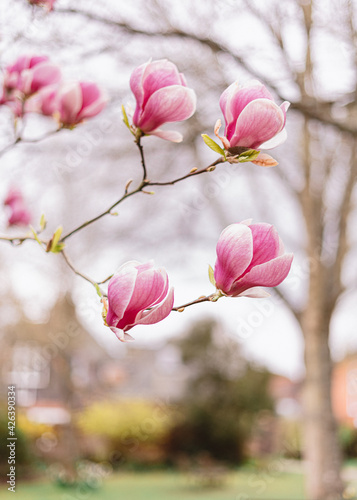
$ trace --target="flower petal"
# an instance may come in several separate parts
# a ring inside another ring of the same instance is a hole
[[[217,255],[217,260],[215,265],[214,276],[216,282],[217,288],[221,290],[225,293],[229,293],[231,287],[233,283],[238,277],[242,275],[249,265],[253,256],[253,241],[252,232],[250,228],[244,224],[232,224],[223,230],[218,241],[216,249]]]
[[[159,128],[155,130],[150,132],[150,135],[153,135],[166,140],[173,142],[178,143],[182,142],[183,138],[182,134],[176,131],[170,130],[164,130]]]
[[[263,143],[259,146],[261,150],[262,149],[267,150],[272,149],[278,146],[287,140],[287,132],[285,128],[282,129],[284,130],[282,130],[271,139]]]
[[[80,86],[76,82],[64,84],[59,92],[58,96],[60,104],[60,119],[62,123],[67,124],[71,124],[76,123],[78,113],[79,113],[82,108],[83,103],[82,92]]]
[[[82,100],[83,98],[82,108],[77,118],[80,121],[86,118],[90,118],[97,115],[98,113],[102,111],[106,104],[106,99],[96,84],[89,82],[80,82],[80,86],[82,90]]]
[[[272,101],[268,99],[256,99],[248,104],[243,110],[237,120],[234,133],[230,140],[231,147],[239,146],[259,149],[261,144],[271,139],[283,129],[285,121],[285,115],[281,108]]]
[[[254,267],[240,279],[237,280],[233,285],[231,291],[233,296],[237,296],[246,290],[253,287],[258,286],[274,287],[280,284],[287,276],[289,272],[293,258],[293,254],[286,254]]]
[[[161,297],[166,285],[166,281],[162,273],[155,269],[151,269],[138,274],[136,278],[135,285],[130,301],[121,320],[118,322],[117,326],[126,330],[128,325],[135,325],[138,317],[140,318],[142,311],[156,305],[158,297]]]
[[[175,122],[184,120],[190,117],[195,112],[196,106],[196,97],[195,92],[190,88],[174,85],[173,86],[162,88],[151,95],[137,125],[143,132],[148,133],[156,129],[166,122]]]
[[[246,270],[248,271],[254,266],[271,260],[279,255],[280,238],[275,227],[270,224],[264,223],[258,223],[249,226],[253,237],[253,257],[248,269]]]
[[[255,298],[267,298],[271,296],[271,294],[270,294],[263,289],[258,287],[253,287],[255,288],[248,289],[245,291],[240,293],[239,296],[240,297]]]
[[[158,322],[162,320],[168,316],[172,310],[174,302],[174,290],[175,289],[171,288],[167,296],[163,302],[149,311],[144,311],[140,319],[136,320],[135,324],[153,324]]]
[[[106,318],[107,325],[115,328],[124,315],[133,293],[138,270],[129,267],[125,273],[114,275],[109,282],[108,289],[108,312]]]
[[[273,97],[263,84],[257,80],[252,80],[243,85],[239,85],[238,81],[235,82],[226,89],[221,96],[220,101],[220,106],[226,122],[225,135],[229,141],[234,134],[236,121],[243,110],[251,101],[262,98],[273,100]]]
[[[166,59],[154,61],[147,65],[144,70],[142,80],[144,95],[142,106],[144,109],[150,96],[157,91],[162,88],[175,85],[183,85],[183,81],[175,64],[167,60]]]

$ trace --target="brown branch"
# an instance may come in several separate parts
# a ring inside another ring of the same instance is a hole
[[[216,292],[208,296],[202,296],[195,300],[182,305],[177,307],[172,308],[172,311],[183,312],[185,308],[199,303],[208,302],[215,302],[223,295],[219,293],[221,292]]]
[[[344,260],[349,248],[347,235],[348,217],[353,207],[353,193],[357,178],[357,162],[356,158],[357,152],[357,142],[353,143],[349,176],[347,183],[339,215],[339,229],[337,253],[336,256],[333,269],[334,269],[333,278],[334,276],[334,296],[332,297],[332,301],[336,301],[338,297],[343,291],[343,285],[341,281],[341,272]]]
[[[76,233],[107,215],[111,214],[111,211],[121,203],[128,198],[140,192],[148,194],[154,194],[150,192],[144,191],[144,188],[148,186],[160,186],[173,185],[177,183],[190,177],[214,170],[215,166],[220,163],[224,162],[224,158],[220,157],[212,163],[207,167],[203,169],[195,171],[192,171],[184,176],[170,181],[164,182],[154,182],[144,179],[136,189],[128,193],[128,188],[131,182],[131,181],[128,182],[125,191],[124,195],[107,209],[95,217],[85,222],[62,237],[60,241],[63,242],[70,237]],[[145,161],[143,165],[145,175],[146,173]]]
[[[245,60],[243,56],[237,53],[233,53],[231,49],[209,38],[203,37],[177,29],[172,29],[160,32],[151,32],[134,28],[126,23],[118,21],[85,11],[69,8],[57,8],[56,12],[60,14],[70,14],[79,15],[87,19],[105,24],[114,28],[122,30],[131,35],[140,35],[148,37],[160,37],[179,38],[193,41],[210,48],[214,54],[222,53],[230,55],[234,61],[241,66],[254,77],[262,81],[273,90],[281,100],[288,100],[280,91],[277,86],[272,80],[268,80],[264,74],[259,71]],[[318,100],[310,97],[306,97],[300,101],[293,102],[290,109],[294,109],[308,118],[312,119],[333,127],[340,131],[356,137],[357,135],[357,125],[341,122],[332,118],[330,111],[331,107],[331,103]]]
[[[54,131],[51,131],[47,133],[40,137],[33,139],[24,139],[24,138],[20,136],[16,138],[13,142],[5,147],[1,150],[0,151],[0,157],[2,156],[12,149],[18,144],[20,143],[29,144],[35,144],[51,136],[52,136],[61,130],[62,130],[62,126]]]
[[[63,250],[60,252],[66,263],[71,270],[78,276],[82,278],[90,283],[98,290],[99,288],[98,283],[96,282],[86,275],[80,272],[76,269],[65,251],[66,250]]]
[[[302,315],[301,311],[300,311],[294,306],[293,305],[284,293],[279,288],[275,287],[274,290],[278,296],[284,303],[293,314],[299,324],[301,323]]]

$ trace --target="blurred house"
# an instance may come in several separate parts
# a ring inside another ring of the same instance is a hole
[[[336,363],[333,371],[332,386],[332,401],[334,413],[339,423],[352,427],[357,427],[357,353],[347,355],[342,361]]]
[[[71,411],[78,409],[95,400],[112,398],[131,397],[150,399],[175,400],[180,396],[184,388],[186,378],[177,349],[173,346],[165,346],[162,350],[144,348],[134,345],[122,345],[122,357],[113,359],[108,352],[96,342],[77,320],[73,303],[69,297],[64,297],[57,302],[45,324],[33,323],[23,318],[16,324],[8,327],[0,339],[0,376],[1,380],[0,399],[5,400],[8,385],[16,385],[17,405],[25,410],[29,420],[51,424],[64,424],[69,422]]]
[[[74,305],[67,295],[59,300],[44,323],[33,323],[23,318],[16,324],[7,327],[0,339],[0,399],[6,399],[7,386],[16,385],[18,407],[24,408],[29,419],[52,424],[62,424],[69,421],[71,411],[78,409],[95,400],[131,397],[171,402],[179,399],[184,392],[190,374],[182,362],[179,349],[171,343],[163,345],[161,349],[143,347],[135,343],[122,345],[120,358],[114,358],[94,340],[77,319]],[[334,365],[332,399],[334,411],[339,423],[357,427],[357,353]],[[301,392],[302,382],[296,382],[278,374],[272,374],[269,389],[275,404],[276,413],[283,418],[299,420],[301,416]]]

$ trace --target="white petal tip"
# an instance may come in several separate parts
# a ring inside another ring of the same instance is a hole
[[[260,288],[256,288],[252,289],[252,288],[245,291],[238,295],[239,297],[256,298],[267,298],[271,296],[271,294]]]

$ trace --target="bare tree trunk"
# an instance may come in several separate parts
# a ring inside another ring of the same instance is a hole
[[[305,339],[305,353],[306,375],[304,390],[304,417],[303,421],[304,433],[304,447],[306,466],[306,493],[309,500],[334,500],[342,498],[343,484],[340,474],[342,458],[337,435],[337,428],[331,405],[331,381],[332,363],[328,341],[329,337],[329,325],[332,310],[329,306],[328,291],[325,278],[327,270],[318,264],[317,269],[311,269],[309,300],[302,318],[302,327]]]

